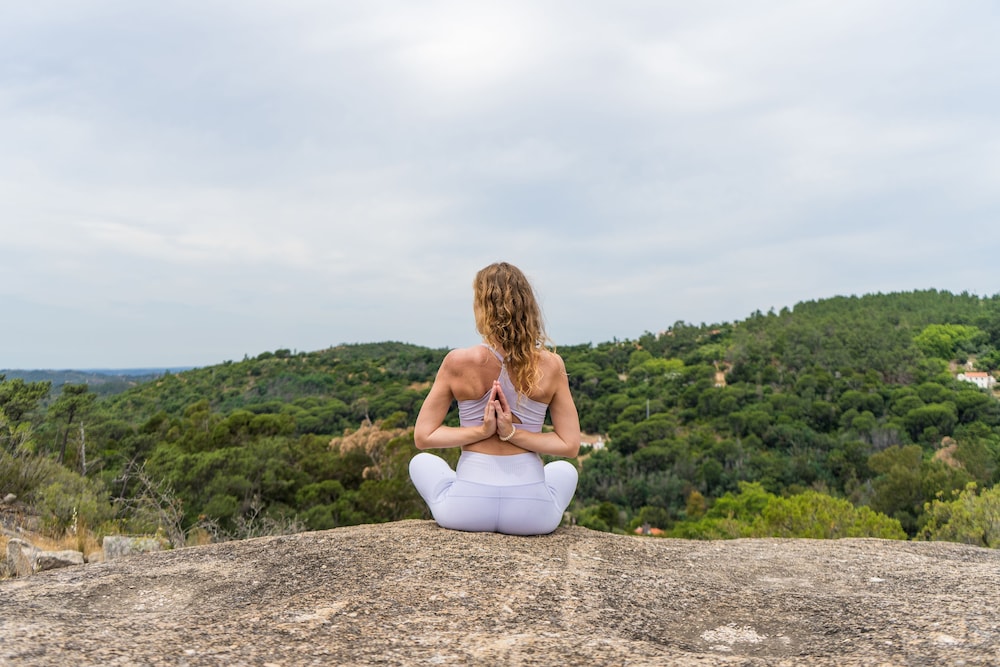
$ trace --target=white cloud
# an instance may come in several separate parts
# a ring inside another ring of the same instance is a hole
[[[118,0],[11,6],[0,25],[0,155],[0,296],[24,326],[10,334],[0,366],[187,363],[209,363],[282,346],[303,349],[349,340],[401,339],[431,345],[461,344],[474,337],[467,311],[472,273],[497,258],[516,262],[537,280],[553,333],[563,343],[631,337],[681,321],[734,320],[756,310],[839,293],[927,288],[997,292],[997,286],[960,266],[988,262],[997,238],[997,141],[1000,104],[992,7],[974,2],[960,11],[930,3],[870,2],[674,4],[387,2],[347,5],[317,1],[174,3],[144,7]],[[69,318],[91,334],[61,349],[48,334]]]

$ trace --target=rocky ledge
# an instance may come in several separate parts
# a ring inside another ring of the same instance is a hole
[[[540,538],[451,532],[428,521],[404,521],[142,554],[109,562],[72,567],[0,582],[0,665],[465,665],[881,665],[1000,665],[1000,551],[947,543],[914,543],[864,539],[829,541],[763,539],[703,542],[611,535],[573,527]]]

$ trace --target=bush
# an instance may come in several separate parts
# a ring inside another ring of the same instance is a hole
[[[4,451],[0,451],[0,498],[11,492],[24,502],[31,502],[39,488],[43,485],[62,468],[57,464],[44,457],[32,454],[20,453],[15,455]]]
[[[927,522],[918,535],[918,539],[951,541],[992,548],[1000,548],[1000,484],[977,494],[975,483],[969,483],[953,501],[934,500],[926,505]]]
[[[83,477],[61,466],[53,464],[52,473],[47,479],[47,483],[38,490],[35,506],[43,516],[43,526],[50,531],[58,533],[85,527],[98,526],[110,520],[115,514],[107,492],[102,484],[98,481]]]
[[[872,537],[888,539],[907,539],[899,521],[876,512],[868,507],[855,507],[848,501],[812,491],[786,498],[773,498],[752,524],[752,534],[757,537],[799,537],[825,539],[833,539],[847,537]]]
[[[704,517],[696,521],[686,521],[675,524],[669,532],[670,537],[698,539],[729,539],[741,537],[781,537],[834,539],[844,537],[873,537],[889,539],[905,539],[906,535],[899,521],[874,511],[868,507],[856,507],[846,500],[813,491],[782,498],[766,492],[760,484],[741,482],[739,494],[728,493],[716,501]]]

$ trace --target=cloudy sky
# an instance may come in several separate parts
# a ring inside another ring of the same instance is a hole
[[[1000,12],[993,2],[852,1],[612,2],[570,1],[439,2],[291,0],[271,1],[0,0],[0,368],[108,368],[208,365],[280,348],[311,351],[342,343],[398,340],[438,348],[477,343],[471,315],[471,279],[477,269],[497,259],[516,263],[535,281],[553,340],[564,345],[635,337],[682,321],[695,324],[743,320],[749,313],[832,296],[933,288],[984,295],[999,293],[1000,198]]]

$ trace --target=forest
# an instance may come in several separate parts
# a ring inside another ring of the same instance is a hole
[[[855,536],[956,541],[994,548],[1000,546],[1000,406],[995,390],[961,379],[971,372],[990,380],[1000,366],[1000,298],[927,290],[823,299],[751,316],[739,322],[694,325],[681,322],[625,340],[560,346],[587,441],[577,461],[581,481],[567,520],[596,530],[703,539],[770,536],[828,538]],[[52,534],[85,531],[97,536],[124,533],[156,534],[177,545],[430,516],[406,476],[408,460],[416,453],[411,428],[445,350],[385,342],[339,346],[309,353],[281,349],[242,359],[96,389],[88,382],[64,382],[0,375],[0,498],[10,494]],[[440,452],[454,463],[458,451]]]

